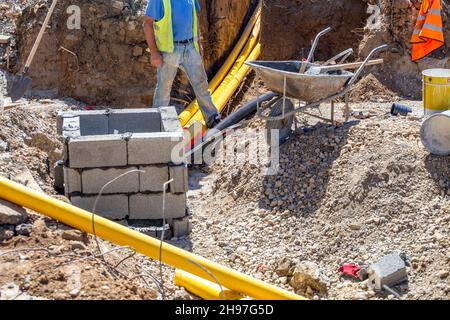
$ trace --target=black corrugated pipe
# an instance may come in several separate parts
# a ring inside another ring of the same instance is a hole
[[[272,99],[278,95],[273,92],[269,92],[249,102],[231,114],[219,123],[214,129],[221,131],[226,129],[238,123],[253,113],[256,112],[258,103],[261,104],[261,103]]]

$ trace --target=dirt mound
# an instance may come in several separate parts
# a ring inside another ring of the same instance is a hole
[[[366,101],[381,102],[385,102],[394,101],[398,99],[398,95],[391,91],[376,78],[373,74],[369,74],[358,82],[354,86],[350,91],[349,96],[351,102],[362,102]]]

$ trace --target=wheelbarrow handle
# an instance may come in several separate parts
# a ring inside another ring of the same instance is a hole
[[[317,34],[311,48],[306,61],[301,63],[299,73],[302,74],[305,72],[307,65],[307,64],[312,62],[313,58],[315,52],[320,38],[324,35],[331,31],[333,29],[330,27],[328,27]]]
[[[312,47],[310,51],[307,59],[307,63],[311,63],[316,50],[318,44],[321,37],[330,32],[332,29],[333,28],[329,27],[318,33],[313,43]]]
[[[354,75],[347,84],[346,87],[347,90],[354,84],[361,74],[363,70],[368,64],[372,57],[377,53],[381,51],[383,51],[389,48],[389,45],[385,45],[387,44],[380,46],[372,50],[366,58],[362,65],[359,68],[355,73]]]

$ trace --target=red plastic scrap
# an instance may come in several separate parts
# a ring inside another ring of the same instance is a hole
[[[355,264],[351,264],[345,264],[343,265],[339,268],[339,272],[343,274],[344,275],[350,276],[356,278],[360,280],[362,280],[359,273],[361,271],[361,267]]]

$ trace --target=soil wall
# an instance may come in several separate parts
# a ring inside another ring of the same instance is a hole
[[[93,104],[108,104],[125,107],[142,107],[151,105],[155,79],[155,71],[150,64],[150,59],[142,29],[142,20],[147,1],[76,0],[63,0],[59,3],[50,27],[44,38],[31,70],[34,89],[58,89],[59,94],[69,96]],[[215,72],[236,40],[247,17],[250,7],[254,0],[200,0],[201,8],[201,28],[203,37],[205,66],[211,75]],[[49,5],[44,4],[26,7],[18,24],[19,51],[22,64],[29,51],[39,28],[36,22],[43,20]],[[81,29],[72,30],[67,29],[67,22],[70,15],[66,11],[70,5],[77,5],[81,10]],[[189,101],[190,91],[186,79],[180,75],[174,87],[174,97]]]

